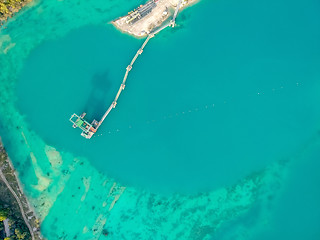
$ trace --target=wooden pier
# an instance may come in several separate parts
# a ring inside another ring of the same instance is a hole
[[[113,101],[107,110],[104,114],[99,122],[98,123],[95,119],[90,125],[86,120],[84,120],[85,113],[84,113],[80,116],[73,114],[69,120],[73,123],[74,128],[78,127],[84,131],[80,134],[86,138],[90,139],[93,135],[98,129],[101,125],[112,109],[116,107],[118,99],[120,96],[125,87],[126,81],[128,77],[129,73],[132,69],[134,64],[138,57],[142,54],[145,47],[151,38],[152,38],[157,34],[166,28],[170,26],[174,27],[175,26],[175,22],[178,12],[182,2],[182,0],[179,0],[172,19],[169,22],[158,29],[154,31],[149,33],[146,39],[133,58],[130,63],[126,68],[126,71],[123,79],[119,89]]]

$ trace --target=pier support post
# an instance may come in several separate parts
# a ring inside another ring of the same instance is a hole
[[[126,69],[128,71],[130,71],[132,69],[132,65],[128,65]]]

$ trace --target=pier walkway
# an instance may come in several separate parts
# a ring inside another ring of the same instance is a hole
[[[149,34],[147,38],[144,42],[141,47],[137,52],[133,58],[130,64],[130,65],[127,66],[125,75],[124,76],[122,83],[112,103],[104,114],[99,122],[97,129],[102,123],[111,111],[112,109],[116,107],[117,101],[120,95],[124,89],[125,87],[126,81],[135,61],[137,60],[138,56],[142,54],[144,47],[145,47],[152,36],[152,35]]]
[[[124,90],[126,81],[128,77],[129,73],[132,69],[133,65],[139,56],[140,55],[142,54],[145,47],[151,38],[166,28],[170,26],[174,27],[175,25],[175,21],[178,14],[178,12],[182,2],[182,0],[179,0],[172,19],[171,21],[158,29],[150,33],[142,45],[133,58],[130,64],[130,65],[127,66],[125,74],[122,82],[114,100],[102,117],[97,128],[97,130],[111,111],[112,109],[116,107],[118,99],[123,90]]]
[[[148,36],[133,58],[130,63],[126,68],[126,71],[123,79],[119,89],[113,101],[107,110],[104,114],[101,119],[96,125],[92,131],[87,129],[92,129],[92,125],[91,125],[86,122],[86,128],[83,128],[79,127],[84,131],[81,135],[87,138],[91,138],[92,136],[98,129],[101,125],[112,109],[116,107],[118,99],[120,96],[125,87],[126,81],[128,77],[129,73],[132,69],[134,64],[138,57],[142,54],[145,47],[151,38],[152,38],[157,34],[166,28],[170,26],[174,27],[175,25],[175,21],[180,7],[183,0],[179,0],[172,19],[167,23],[159,28],[149,33]],[[70,121],[74,123],[74,127],[78,127],[77,122],[80,118],[81,122],[86,121],[79,117],[75,114],[74,113],[70,119]],[[74,116],[78,118],[78,120],[74,121],[72,119]]]
[[[174,15],[172,19],[172,22],[176,23],[175,22],[176,18],[182,2],[182,0],[179,0],[179,1],[175,10]]]

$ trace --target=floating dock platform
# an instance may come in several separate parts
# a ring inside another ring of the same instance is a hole
[[[90,139],[96,132],[99,126],[100,125],[98,121],[94,120],[93,120],[91,124],[87,121],[84,118],[86,114],[87,113],[82,113],[79,117],[78,115],[74,113],[69,120],[73,123],[73,128],[80,128],[82,131],[81,136],[86,137],[84,138]]]

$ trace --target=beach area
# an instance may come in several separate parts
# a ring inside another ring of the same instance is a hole
[[[320,156],[320,118],[319,97],[320,28],[319,5],[316,0],[299,1],[279,0],[238,2],[234,0],[224,1],[184,1],[173,28],[166,28],[150,40],[130,71],[126,85],[118,104],[92,139],[82,138],[80,129],[73,129],[69,119],[73,112],[87,112],[88,119],[100,119],[113,101],[128,66],[148,35],[171,20],[178,0],[160,0],[149,3],[152,8],[144,17],[143,6],[149,2],[132,0],[104,1],[41,0],[3,23],[0,29],[0,133],[4,145],[1,149],[1,172],[19,199],[13,208],[26,217],[37,239],[117,240],[150,239],[185,240],[231,240],[304,239],[317,240],[320,235],[318,227],[320,212],[317,207],[320,200],[318,165]],[[8,190],[12,200],[17,198]],[[8,188],[3,180],[3,191]]]
[[[178,6],[180,0],[151,0],[144,5],[140,5],[140,7],[128,13],[128,15],[124,16],[112,21],[112,24],[121,31],[128,33],[136,37],[144,37],[150,33],[155,29],[159,27],[169,18],[173,16],[173,12]],[[180,11],[187,7],[193,5],[200,0],[182,0],[179,6]],[[142,15],[139,13],[141,11]]]

